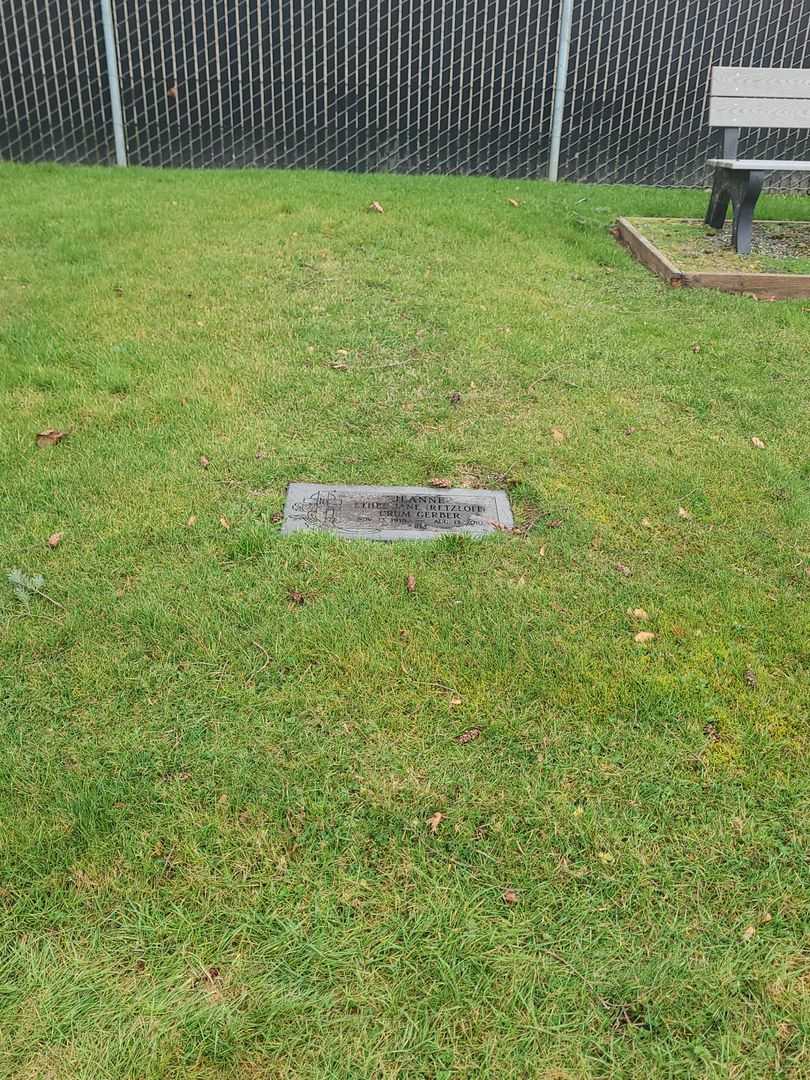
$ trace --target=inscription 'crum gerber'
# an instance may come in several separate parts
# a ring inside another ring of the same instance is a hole
[[[329,532],[351,539],[404,540],[429,539],[448,534],[483,536],[497,530],[514,526],[507,493],[503,491],[463,489],[436,489],[413,487],[358,486],[293,483],[288,488],[282,532],[286,534],[302,530]]]

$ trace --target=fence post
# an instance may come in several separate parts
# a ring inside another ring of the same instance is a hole
[[[566,90],[569,53],[573,14],[573,0],[562,0],[555,65],[552,106],[552,118],[550,142],[548,179],[555,182],[558,178],[559,158]]]
[[[117,166],[127,166],[127,161],[120,91],[118,56],[116,44],[112,0],[101,0],[102,17],[107,69],[115,146],[116,162]]]

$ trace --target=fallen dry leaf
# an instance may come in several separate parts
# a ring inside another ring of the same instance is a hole
[[[63,533],[59,532],[53,532],[49,537],[47,543],[49,548],[54,549],[60,544],[63,537]]]
[[[219,968],[215,967],[211,967],[205,971],[198,977],[193,980],[192,986],[197,989],[204,990],[209,996],[211,1000],[218,1003],[223,1001],[223,995],[221,987],[221,974]]]
[[[449,703],[451,707],[456,707],[462,705],[462,699],[457,696],[451,696]]]
[[[633,426],[630,426],[624,429],[624,436],[630,436],[634,434],[637,430],[637,428]]]
[[[558,427],[553,427],[551,430],[551,435],[555,443],[560,444],[565,441],[566,436],[564,431]]]
[[[744,677],[746,682],[749,687],[754,688],[757,686],[757,677],[754,671],[750,668],[746,670]]]
[[[415,592],[416,586],[416,580],[414,574],[409,574],[406,579],[406,588],[407,592],[411,593]]]
[[[634,635],[634,641],[643,644],[650,642],[656,638],[655,633],[648,631],[640,631]]]
[[[649,518],[645,517],[641,521],[641,526],[648,528],[654,527],[652,522]]]
[[[696,353],[700,352],[702,346],[698,343],[694,343],[692,346],[692,350],[695,354]]]
[[[344,362],[334,362],[330,364],[331,369],[342,371],[349,371],[349,366]]]
[[[438,831],[439,827],[445,816],[442,812],[437,811],[428,819],[428,823],[432,835],[436,835]]]
[[[746,942],[750,941],[756,933],[756,929],[752,924],[743,931],[742,938],[743,941]]]
[[[440,477],[434,477],[429,482],[430,486],[444,489],[453,487],[451,479]]]
[[[55,429],[47,429],[36,434],[36,445],[41,448],[58,444],[67,436],[68,432],[62,431]]]
[[[714,723],[710,722],[704,725],[703,734],[713,742],[719,742],[721,737],[717,727]]]
[[[210,462],[206,455],[201,455],[199,458],[199,465],[204,469],[208,469]]]
[[[508,905],[515,905],[518,901],[518,894],[514,889],[508,888],[503,892],[502,897],[503,901]]]
[[[297,590],[290,590],[288,593],[288,598],[291,603],[298,606],[302,606],[305,602],[304,594]]]
[[[542,545],[539,549],[537,554],[541,557],[545,557],[546,551],[546,546]]]
[[[225,515],[221,515],[219,519],[220,524],[223,528],[228,529],[230,528],[230,523]]]
[[[649,616],[646,610],[642,608],[633,608],[628,610],[628,615],[632,618],[642,621],[648,620]]]
[[[756,436],[751,437],[751,442],[754,447],[758,449],[765,449],[766,445],[762,439]]]
[[[679,507],[677,513],[679,518],[682,519],[687,520],[692,518],[692,515],[690,511],[683,507]]]
[[[369,212],[373,212],[381,214],[384,213],[384,209],[380,203],[376,201],[373,201],[368,208]]]
[[[555,529],[560,527],[564,524],[562,519],[553,519],[547,522],[547,528],[551,529]]]
[[[509,198],[507,201],[509,205],[516,208],[520,207],[521,203],[517,200],[513,198]]]
[[[188,517],[186,524],[190,528],[196,524],[197,520],[197,516],[193,514]]]
[[[473,727],[468,729],[458,736],[456,741],[461,745],[465,745],[479,738],[481,734],[481,729],[477,727]]]
[[[629,576],[632,572],[630,568],[624,564],[619,562],[615,564],[615,570],[619,573],[625,576]]]

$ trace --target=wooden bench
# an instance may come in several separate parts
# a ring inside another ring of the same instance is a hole
[[[722,157],[707,162],[714,170],[713,186],[705,223],[716,229],[724,227],[729,201],[733,207],[733,245],[739,254],[748,254],[751,250],[753,211],[767,173],[810,171],[810,161],[736,159],[739,135],[741,127],[790,128],[810,129],[810,69],[716,67],[711,73],[709,125],[722,128]]]

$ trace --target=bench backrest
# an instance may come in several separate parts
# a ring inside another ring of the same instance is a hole
[[[709,125],[716,127],[810,128],[810,69],[716,67],[711,70]]]

